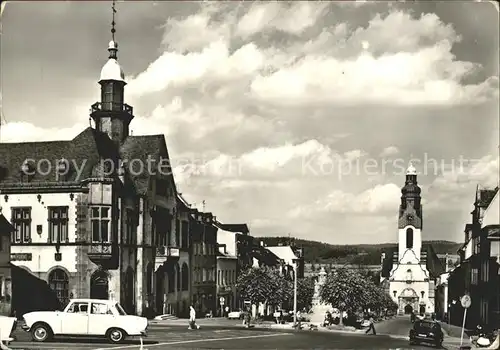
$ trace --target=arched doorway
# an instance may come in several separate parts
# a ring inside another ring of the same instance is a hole
[[[165,282],[164,273],[162,268],[159,268],[155,274],[156,280],[156,301],[155,305],[157,314],[163,314],[164,304],[164,296],[165,292],[164,287]]]
[[[56,268],[49,273],[48,280],[50,288],[55,292],[58,299],[62,307],[66,306],[69,300],[69,277],[66,272],[59,268]]]
[[[426,308],[426,306],[424,305],[420,305],[419,308],[419,313],[421,314],[425,314]]]
[[[127,270],[125,278],[125,307],[128,314],[135,314],[134,301],[134,285],[135,287],[134,278],[134,272],[133,270],[130,266]]]
[[[109,300],[109,285],[108,276],[105,271],[99,270],[94,273],[91,277],[90,284],[90,299],[96,299]]]
[[[412,306],[408,304],[408,306],[407,304],[404,308],[404,313],[407,314],[411,314],[413,312],[413,308]]]

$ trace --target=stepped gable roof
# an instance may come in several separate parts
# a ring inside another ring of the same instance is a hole
[[[129,172],[139,194],[143,195],[148,192],[150,175],[157,175],[171,181],[171,184],[175,191],[175,183],[173,177],[172,170],[170,166],[170,160],[164,135],[156,135],[128,136],[120,148],[119,152],[123,161],[131,163],[127,166],[131,171]],[[148,158],[152,159],[151,166],[152,174],[148,171]],[[161,169],[158,168],[161,164]]]
[[[22,185],[21,179],[22,175],[21,167],[26,160],[34,167],[38,165],[38,169],[32,168],[35,173],[29,181],[31,185],[39,183],[49,183],[53,186],[67,182],[77,182],[90,177],[95,166],[99,163],[101,158],[113,158],[117,153],[113,143],[105,134],[88,127],[71,140],[61,141],[24,142],[14,143],[0,143],[0,185]],[[70,171],[66,179],[60,179],[55,168],[59,159],[67,159],[70,163]],[[75,166],[82,171],[79,178]],[[49,172],[49,161],[51,168]]]

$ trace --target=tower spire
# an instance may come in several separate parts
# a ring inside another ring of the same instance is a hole
[[[115,6],[116,4],[115,0],[113,0],[112,3],[112,15],[111,30],[111,34],[112,40],[110,41],[108,49],[109,53],[109,58],[114,59],[118,58],[117,57],[118,45],[115,40],[115,35],[116,31],[115,26],[116,25],[115,18],[116,10]]]
[[[115,14],[116,12],[115,3],[116,5],[115,0],[113,0],[112,3],[112,23],[111,21],[112,29],[111,27],[112,40],[115,41],[115,31],[116,33],[115,24]]]

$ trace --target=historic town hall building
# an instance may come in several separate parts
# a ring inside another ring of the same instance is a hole
[[[117,60],[118,45],[114,39],[114,26],[113,39],[109,44],[109,57],[100,74],[101,100],[91,106],[91,118],[95,127],[88,127],[70,141],[0,143],[0,205],[4,214],[14,228],[11,238],[11,262],[41,279],[47,281],[63,304],[71,298],[101,298],[118,300],[130,313],[143,314],[149,311],[159,314],[163,313],[186,314],[192,298],[190,237],[196,237],[213,258],[211,274],[200,275],[197,280],[213,287],[213,293],[201,292],[194,304],[200,309],[204,307],[198,299],[215,299],[216,240],[207,248],[203,242],[205,238],[204,232],[212,232],[212,214],[199,212],[180,200],[168,163],[169,156],[164,135],[130,136],[130,125],[134,117],[133,108],[125,103],[124,92],[126,84],[123,71]]]
[[[423,245],[422,239],[423,219],[423,207],[421,203],[421,190],[417,182],[417,172],[411,163],[407,170],[405,184],[401,191],[402,195],[398,218],[398,249],[385,258],[382,274],[383,283],[393,299],[399,306],[398,314],[420,313],[427,313],[431,314],[435,312],[435,306],[434,293],[436,280],[444,269],[440,261],[430,245]]]

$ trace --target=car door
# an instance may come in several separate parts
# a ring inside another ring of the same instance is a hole
[[[113,313],[108,303],[96,302],[92,302],[90,307],[89,322],[89,328],[88,335],[105,335],[107,330],[112,327],[117,326],[116,317]]]
[[[88,335],[89,313],[89,302],[74,302],[65,312],[61,313],[61,319],[62,323],[61,328],[61,333],[67,335]]]

